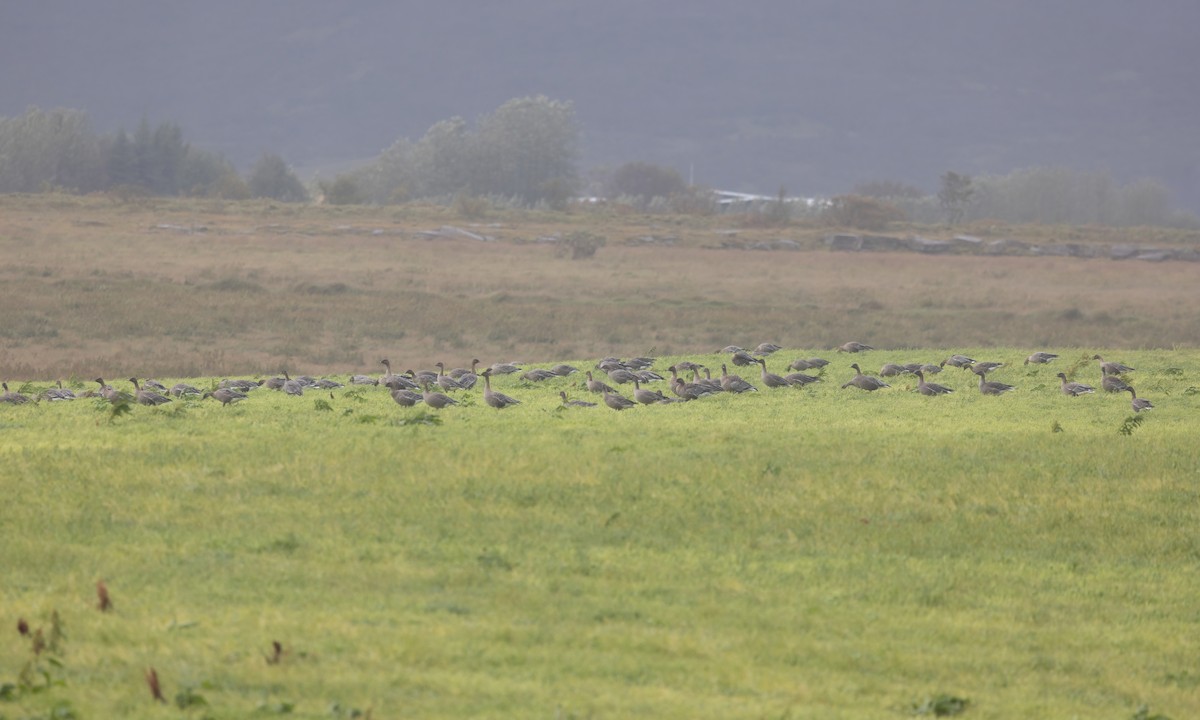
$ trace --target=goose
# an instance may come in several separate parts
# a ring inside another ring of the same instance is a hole
[[[1061,379],[1060,388],[1063,393],[1070,396],[1078,396],[1084,394],[1094,393],[1094,388],[1085,384],[1077,382],[1069,382],[1065,373],[1060,372],[1056,375]]]
[[[416,379],[415,374],[411,371],[405,371],[409,374],[394,374],[386,376],[386,380],[380,380],[379,383],[387,387],[389,391],[398,389],[415,390],[421,389]]]
[[[639,381],[644,383],[646,382],[663,381],[663,376],[651,370],[642,370],[633,372]]]
[[[558,364],[548,370],[556,376],[565,377],[570,375],[579,372],[578,368],[565,364]]]
[[[159,405],[172,402],[171,398],[165,396],[153,390],[146,389],[142,389],[136,376],[129,379],[135,388],[134,398],[139,404],[146,405]]]
[[[423,395],[411,389],[405,388],[397,388],[390,391],[391,398],[398,404],[405,407],[411,407],[423,401]]]
[[[596,403],[581,400],[569,399],[565,391],[560,391],[560,398],[561,396],[563,406],[568,407],[596,407]]]
[[[657,392],[641,388],[639,381],[635,379],[633,396],[636,401],[643,404],[656,404],[662,399],[661,390]]]
[[[784,379],[790,384],[794,386],[803,386],[817,382],[821,382],[821,378],[803,373],[799,372],[794,372],[784,376]]]
[[[521,378],[527,381],[534,382],[540,382],[557,377],[559,377],[547,369],[532,369],[522,374]]]
[[[332,389],[342,387],[345,385],[341,383],[328,378],[322,378],[315,381],[314,387],[318,389]]]
[[[726,392],[741,393],[753,391],[757,391],[757,388],[739,376],[728,374],[726,365],[722,364],[721,386]]]
[[[260,381],[261,385],[272,390],[281,390],[287,381],[285,378],[276,376],[262,381]]]
[[[246,394],[237,390],[228,388],[218,388],[217,390],[203,393],[201,397],[202,400],[211,397],[221,402],[222,406],[227,406],[230,404],[248,398]]]
[[[909,372],[905,366],[893,363],[885,363],[881,368],[879,375],[883,377],[895,377]]]
[[[30,401],[29,397],[18,392],[10,391],[6,382],[0,384],[4,391],[0,396],[0,402],[11,404],[24,404]]]
[[[768,387],[774,388],[789,387],[791,384],[784,378],[776,374],[768,372],[766,368],[766,363],[765,359],[759,359],[759,363],[761,367],[760,377],[763,384]]]
[[[757,363],[757,360],[751,354],[743,350],[739,350],[731,354],[731,363],[738,367],[747,366]]]
[[[496,363],[488,367],[494,375],[514,374],[520,371],[521,367],[515,363]]]
[[[618,368],[607,372],[608,377],[615,382],[619,384],[623,384],[637,380],[637,376],[630,370],[622,368]]]
[[[77,397],[73,391],[69,389],[63,388],[61,380],[57,380],[57,388],[51,388],[44,393],[47,400],[52,402],[57,401],[68,401],[73,400]]]
[[[859,342],[852,341],[843,344],[837,348],[837,352],[856,353],[875,349],[873,347]]]
[[[629,369],[627,365],[618,358],[614,357],[606,357],[599,360],[596,365],[595,368],[603,371],[607,373],[619,369]]]
[[[448,392],[456,390],[461,390],[465,389],[460,383],[444,373],[444,363],[440,361],[434,364],[439,370],[435,381],[442,390]]]
[[[423,386],[425,383],[436,384],[438,373],[430,370],[415,371],[411,369],[407,369],[405,373],[410,381],[415,383],[419,387]]]
[[[688,383],[682,378],[678,376],[677,367],[673,365],[668,368],[672,375],[671,387],[672,392],[682,399],[691,400],[713,394],[713,390],[708,387],[694,383]]]
[[[918,369],[927,374],[936,374],[942,372],[943,366],[939,364],[926,363],[921,365]]]
[[[1132,398],[1131,406],[1135,413],[1136,412],[1153,409],[1153,404],[1147,399],[1137,397],[1135,390],[1131,385],[1126,388]]]
[[[356,374],[349,378],[349,383],[356,385],[378,385],[380,381],[372,376]]]
[[[425,382],[423,386],[424,390],[422,397],[425,404],[435,409],[442,409],[451,405],[457,405],[458,401],[441,392],[433,391],[431,382]]]
[[[724,354],[730,354],[743,351],[743,349],[739,346],[734,345],[730,345],[725,347],[718,351],[719,353]]]
[[[202,391],[187,383],[177,383],[170,389],[169,394],[174,397],[181,397],[184,395],[201,395]]]
[[[612,388],[602,381],[594,379],[591,371],[590,370],[585,373],[587,378],[586,385],[587,389],[591,392],[596,393],[611,392]]]
[[[384,358],[379,362],[385,366],[385,373],[378,381],[378,383],[388,386],[391,379],[398,376],[393,374],[390,361],[388,358]]]
[[[814,368],[807,359],[799,358],[788,365],[788,369],[796,371],[802,371]]]
[[[609,389],[604,392],[603,397],[605,404],[614,410],[618,411],[634,407],[637,403],[622,396]]]
[[[1130,386],[1116,375],[1108,373],[1102,365],[1102,388],[1107,392],[1123,392],[1129,389]]]
[[[924,372],[919,370],[914,373],[918,378],[917,391],[924,395],[931,396],[950,394],[954,392],[954,390],[946,386],[934,383],[928,383],[925,381]]]
[[[134,398],[127,393],[116,389],[108,384],[101,377],[94,380],[100,385],[99,394],[111,403],[116,404],[123,402],[128,402]]]
[[[985,361],[975,363],[970,367],[977,372],[981,371],[985,373],[991,372],[1005,365],[1003,362],[989,362]]]
[[[715,393],[724,391],[720,381],[712,378],[709,370],[705,367],[705,377],[701,378],[698,371],[693,371],[692,383],[710,390]]]
[[[809,368],[794,368],[798,370],[807,369],[820,369],[830,364],[828,360],[818,357],[813,357],[805,360]]]
[[[1118,375],[1133,371],[1136,369],[1117,362],[1106,362],[1100,355],[1096,354],[1092,359],[1097,360],[1101,362],[1101,368],[1109,374],[1114,375]]]
[[[852,386],[869,392],[884,388],[891,387],[889,385],[878,378],[869,376],[863,374],[859,365],[856,363],[849,366],[856,370],[856,376],[840,387],[844,389]]]
[[[940,366],[951,365],[949,366],[965,369],[975,364],[975,360],[967,356],[959,354],[954,354],[942,362]]]
[[[478,358],[471,360],[470,368],[455,368],[447,373],[451,377],[456,380],[460,379],[464,376],[469,374],[473,375],[477,374],[476,367],[481,362]]]
[[[282,387],[282,391],[287,394],[294,396],[299,396],[303,395],[305,385],[298,379],[291,379],[287,372],[285,370],[284,375],[285,381]]]
[[[1032,354],[1027,357],[1024,362],[1025,365],[1032,364],[1046,364],[1059,357],[1059,355],[1051,353],[1038,351]]]
[[[986,371],[974,370],[980,379],[979,389],[981,393],[987,395],[1000,395],[1016,389],[1014,386],[999,382],[986,380]]]
[[[149,389],[160,393],[164,393],[168,392],[167,386],[153,379],[147,378],[141,383]]]
[[[520,404],[521,401],[502,393],[493,391],[490,386],[490,379],[491,373],[490,369],[485,369],[482,374],[485,384],[484,392],[483,396],[486,403],[490,406],[497,409],[502,409],[513,405]]]
[[[674,366],[677,372],[687,373],[688,372],[696,372],[704,368],[703,366],[694,362],[685,360],[674,364]]]
[[[243,392],[247,392],[259,388],[259,383],[249,380],[236,380],[224,379],[218,383],[218,388],[227,388]]]
[[[782,349],[782,347],[773,343],[766,342],[758,345],[755,349],[754,353],[761,356],[769,355]]]

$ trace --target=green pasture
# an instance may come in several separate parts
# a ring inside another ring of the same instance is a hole
[[[1138,368],[1126,377],[1156,408],[1134,418],[1128,394],[1060,394],[1057,372],[1100,386],[1095,350],[1037,348],[965,350],[1009,365],[990,376],[1019,389],[1002,397],[982,397],[974,375],[949,367],[933,379],[958,391],[942,398],[914,393],[915,378],[872,393],[838,387],[853,376],[849,363],[936,362],[950,350],[877,351],[853,357],[825,352],[824,383],[620,411],[561,407],[558,391],[595,402],[578,375],[535,384],[505,376],[494,387],[523,401],[497,412],[482,402],[481,389],[456,394],[463,404],[440,411],[397,406],[382,388],[346,387],[302,396],[254,390],[245,402],[224,408],[211,399],[132,408],[126,414],[99,399],[0,407],[0,718],[902,718],[960,713],[963,718],[1200,718],[1200,351],[1110,351],[1106,357]],[[770,358],[772,372],[819,351],[785,349]],[[1062,354],[1054,365],[1021,366],[1033,349]],[[154,702],[144,676],[151,667],[167,703]],[[114,607],[97,610],[96,583],[102,579]],[[719,372],[722,356],[692,357]]]

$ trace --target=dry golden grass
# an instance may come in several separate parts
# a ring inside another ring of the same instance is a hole
[[[912,253],[832,253],[818,242],[827,227],[739,228],[738,240],[794,239],[806,250],[758,252],[718,248],[739,218],[674,218],[599,210],[561,214],[505,211],[474,225],[438,207],[346,208],[156,200],[123,206],[108,199],[49,196],[0,197],[0,375],[11,380],[126,374],[185,376],[294,372],[376,372],[384,355],[399,367],[466,364],[470,359],[539,361],[629,354],[712,352],[728,344],[753,345],[766,340],[793,347],[829,348],[853,338],[881,347],[1154,347],[1195,346],[1200,340],[1200,317],[1192,311],[1200,264],[1043,257],[926,256]],[[982,224],[969,232],[1047,242],[1140,242],[1148,232],[1085,228],[1005,228]],[[582,229],[605,236],[609,243],[591,260],[571,261],[535,239]],[[420,238],[417,233],[448,224],[495,236],[499,242]],[[628,247],[625,239],[647,235],[676,237],[675,246]],[[1150,239],[1159,246],[1195,241],[1185,234],[1157,230]],[[897,230],[937,236],[932,229]]]

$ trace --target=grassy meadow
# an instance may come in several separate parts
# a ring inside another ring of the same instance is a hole
[[[831,360],[820,384],[629,409],[561,408],[558,391],[591,401],[579,375],[534,383],[503,375],[492,384],[522,404],[496,412],[472,389],[446,410],[400,407],[379,387],[348,387],[293,397],[261,388],[234,406],[194,398],[121,412],[100,398],[0,407],[0,718],[397,718],[887,718],[956,713],[968,718],[1131,718],[1143,707],[1176,720],[1200,716],[1197,594],[1200,589],[1200,456],[1194,448],[1200,424],[1200,322],[1191,311],[1198,268],[1186,263],[1114,263],[1105,260],[844,255],[819,250],[767,253],[714,249],[720,220],[525,214],[489,220],[500,242],[412,239],[409,231],[467,222],[432,210],[355,210],[156,204],[124,206],[93,199],[0,198],[0,292],[4,305],[0,371],[12,389],[35,394],[59,379],[81,391],[98,375],[127,390],[131,374],[210,387],[223,376],[379,374],[384,355],[399,368],[523,359],[529,368],[567,362],[589,370],[602,355],[656,354],[658,371],[685,357],[720,371],[722,345],[778,341],[769,370],[815,354]],[[989,377],[1018,386],[1001,398],[980,395],[974,374],[950,368],[929,379],[955,388],[954,395],[922,397],[906,377],[873,394],[847,387],[853,361],[874,374],[884,362],[937,362],[955,351],[1008,364]],[[1099,387],[1098,353],[1138,368],[1126,377],[1156,408],[1135,417],[1127,394],[1062,395],[1056,372]],[[573,228],[603,231],[610,243],[589,261],[561,259],[535,238]],[[674,247],[622,247],[621,238],[654,232],[679,235]],[[828,348],[852,338],[880,349],[848,357]],[[1061,354],[1050,366],[1020,364],[1033,349]],[[165,703],[154,701],[145,674],[155,670]],[[98,610],[97,581],[104,581],[113,607]]]

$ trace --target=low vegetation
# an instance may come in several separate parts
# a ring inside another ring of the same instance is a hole
[[[57,383],[82,393],[100,376],[125,392],[133,375],[212,390],[223,376],[328,375],[344,386],[292,396],[258,387],[239,403],[185,396],[155,407],[88,398],[0,405],[0,718],[483,717],[827,718],[1200,717],[1194,653],[1199,465],[1194,448],[1200,415],[1200,329],[1191,313],[1196,265],[1098,260],[830,253],[817,242],[827,227],[741,228],[732,217],[663,219],[598,207],[564,214],[504,210],[473,226],[444,208],[284,207],[46,196],[0,199],[0,373],[13,391],[36,397]],[[656,371],[686,359],[720,372],[724,345],[784,344],[765,362],[774,374],[800,356],[831,359],[816,384],[768,390],[755,369],[735,369],[760,391],[614,411],[585,389],[579,373],[537,382],[512,375],[492,377],[493,388],[521,402],[497,411],[478,389],[451,393],[459,405],[401,407],[379,386],[348,384],[350,373],[380,374],[383,356],[401,369],[522,359],[525,370],[565,362],[587,371],[604,355],[657,355]],[[930,398],[905,374],[873,393],[846,387],[853,361],[874,375],[886,363],[938,363],[954,353],[1006,363],[988,377],[1017,387],[999,398],[980,394],[975,374],[948,366],[930,378],[955,392]],[[1102,392],[1097,355],[1138,368],[1125,377],[1155,409],[1135,415],[1129,394]],[[751,252],[717,247],[729,235],[795,238],[800,252]],[[555,238],[605,238],[590,257],[572,260]],[[1063,394],[1057,372],[1098,389],[1079,398]],[[852,338],[879,349],[849,356],[830,349]],[[1060,355],[1051,365],[1022,364],[1035,349]],[[600,404],[565,408],[559,394]]]

